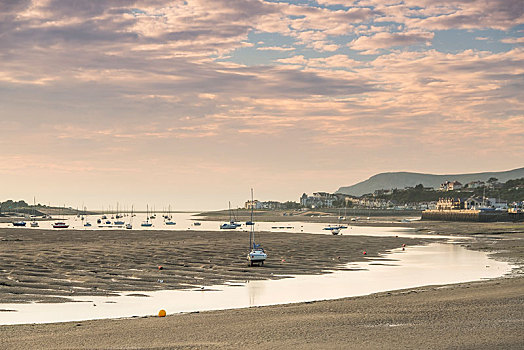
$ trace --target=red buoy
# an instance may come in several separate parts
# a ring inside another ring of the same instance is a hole
[[[363,255],[366,255],[368,253],[365,251],[363,251]]]

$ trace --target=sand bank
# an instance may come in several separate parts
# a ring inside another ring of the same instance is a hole
[[[15,303],[32,301],[45,302],[57,302],[66,301],[68,297],[82,295],[106,295],[119,291],[148,291],[166,289],[181,289],[222,284],[226,281],[238,281],[282,278],[275,275],[319,274],[328,269],[343,269],[342,264],[354,261],[362,261],[403,245],[423,244],[425,240],[396,237],[385,237],[313,235],[301,233],[260,233],[258,237],[267,249],[269,257],[264,266],[259,268],[247,267],[246,254],[249,245],[247,232],[163,231],[89,230],[50,230],[9,228],[0,230],[0,264],[4,272],[0,275],[0,303]]]
[[[132,319],[86,321],[55,324],[0,326],[0,347],[8,349],[35,349],[48,348],[65,349],[88,348],[121,349],[125,348],[232,349],[255,347],[259,348],[342,349],[521,349],[524,343],[524,280],[521,269],[516,269],[514,278],[501,278],[496,280],[444,286],[431,286],[331,301],[175,315],[164,318],[153,317]],[[88,236],[81,238],[70,232],[63,232],[72,236],[68,239],[58,236],[44,242],[37,237],[22,237],[26,241],[14,241],[24,233],[9,230],[9,238],[2,230],[3,242],[28,242],[28,251],[21,255],[22,245],[14,250],[30,266],[29,252],[48,244],[51,251],[53,241],[62,259],[75,260],[66,252],[73,250],[73,257],[88,249],[88,259],[114,254],[125,260],[128,253],[113,251],[116,246],[136,254],[139,245],[147,245],[141,252],[151,251],[149,257],[160,257],[160,251],[180,245],[177,254],[198,242],[205,245],[199,249],[208,249],[207,244],[209,234],[217,234],[217,243],[221,248],[226,244],[238,251],[238,262],[243,274],[264,273],[264,269],[250,270],[243,267],[242,255],[244,239],[234,238],[241,233],[202,233],[202,237],[192,232],[187,236],[180,232],[158,232],[144,241],[140,238],[122,243],[116,232],[111,236]],[[524,260],[524,235],[520,233],[498,233],[497,235],[479,234],[465,243],[469,248],[493,253],[495,257],[521,264]],[[342,244],[332,244],[334,238],[348,240],[346,250],[356,249],[351,259],[361,259],[359,250],[372,244],[374,237],[340,237],[307,235],[319,251],[326,251],[318,263],[327,265],[334,264],[333,256],[344,256],[338,248]],[[290,243],[279,234],[268,234],[267,238],[272,244],[272,251],[287,252],[289,257],[300,253],[292,250],[305,236],[289,235]],[[376,238],[375,248],[386,248],[385,241],[397,246],[397,239],[392,238]],[[300,271],[320,271],[319,267],[284,266],[279,268]],[[201,274],[207,266],[193,266],[189,260],[184,267],[196,268]],[[183,239],[169,248],[167,243],[172,241],[172,235]],[[144,266],[150,266],[153,271],[156,266],[144,262]]]

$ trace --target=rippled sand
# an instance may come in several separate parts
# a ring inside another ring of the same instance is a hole
[[[179,289],[218,284],[231,280],[236,281],[277,278],[282,275],[317,274],[327,269],[343,269],[342,263],[362,260],[402,245],[422,244],[423,240],[391,237],[311,235],[299,233],[260,233],[258,237],[270,256],[263,267],[247,267],[246,256],[248,245],[248,232],[146,231],[107,230],[101,231],[43,230],[10,228],[0,230],[0,265],[3,271],[0,277],[0,303],[37,301],[42,302],[61,302],[74,295],[106,295],[119,291],[145,291],[165,289]]]

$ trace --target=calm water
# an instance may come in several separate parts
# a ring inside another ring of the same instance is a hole
[[[454,244],[434,243],[426,246],[409,247],[404,251],[398,249],[377,259],[367,262],[347,264],[353,271],[336,271],[322,275],[300,276],[278,280],[255,281],[210,287],[204,289],[140,292],[148,297],[129,296],[138,292],[123,293],[119,296],[111,297],[78,297],[72,302],[57,304],[0,304],[0,309],[14,311],[10,312],[0,312],[0,324],[42,323],[87,320],[94,319],[154,315],[161,309],[165,309],[168,314],[198,311],[239,308],[340,298],[363,295],[384,291],[429,285],[458,283],[498,277],[509,273],[512,267],[509,263],[492,260],[483,252],[471,251]]]
[[[126,217],[119,219],[127,223],[132,223],[132,230],[163,230],[186,231],[196,230],[197,231],[219,231],[219,228],[223,221],[199,221],[200,218],[194,215],[198,213],[172,213],[172,220],[177,224],[173,225],[166,225],[164,219],[159,215],[154,219],[149,221],[153,223],[153,227],[142,227],[141,224],[146,218],[146,214],[136,214],[134,218]],[[102,224],[96,223],[101,215],[91,216],[87,216],[84,221],[75,216],[66,216],[56,220],[50,221],[40,221],[38,229],[67,230],[110,230],[119,229],[126,230],[124,225],[117,226],[113,224],[116,219],[111,219],[111,215],[106,214],[111,224],[109,225],[103,223],[107,220],[102,220]],[[331,232],[323,229],[328,225],[321,223],[306,223],[298,222],[255,222],[255,230],[259,232],[263,231],[267,232],[325,234],[331,235]],[[394,236],[428,238],[435,238],[435,235],[424,235],[416,234],[411,228],[394,227],[386,228],[382,227],[354,226],[349,225],[347,229],[341,230],[341,235]],[[55,221],[66,221],[69,225],[69,229],[53,229],[52,226]],[[244,221],[242,226],[236,229],[238,231],[248,231],[251,226],[246,226]],[[12,228],[14,226],[10,223],[0,223],[0,227]],[[26,220],[27,224],[25,229],[35,229],[30,227],[30,221]],[[84,226],[85,222],[89,222],[93,226],[89,227]],[[195,221],[201,224],[195,226]],[[444,236],[436,236],[441,238]]]

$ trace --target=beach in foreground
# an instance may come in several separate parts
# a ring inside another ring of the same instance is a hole
[[[524,324],[524,278],[512,278],[439,287],[426,287],[338,300],[234,310],[229,310],[168,316],[164,318],[154,317],[134,319],[106,320],[50,324],[7,326],[0,327],[0,346],[5,349],[241,349],[249,348],[270,349],[521,349],[524,342],[523,328]]]
[[[86,348],[120,349],[125,348],[173,348],[188,349],[245,348],[249,347],[318,349],[323,348],[358,349],[428,348],[433,349],[451,348],[470,349],[520,349],[524,343],[522,332],[524,325],[524,281],[519,268],[512,278],[507,278],[439,287],[431,286],[331,301],[174,315],[163,318],[154,317],[32,325],[0,326],[0,347],[8,349],[52,348],[63,349]],[[232,253],[232,261],[238,261],[238,269],[228,273],[252,274],[252,278],[269,278],[268,268],[249,270],[242,261],[243,239],[236,240],[234,233],[217,233],[215,245],[208,246],[210,232],[198,235],[180,232],[172,233],[160,231],[148,241],[120,240],[116,231],[111,235],[104,231],[98,241],[96,235],[80,238],[69,232],[71,241],[58,237],[39,240],[37,230],[32,237],[14,238],[20,231],[11,229],[2,232],[3,243],[20,244],[19,249],[27,249],[23,256],[16,252],[26,266],[31,266],[30,251],[45,250],[42,245],[49,244],[46,249],[60,251],[58,262],[67,267],[85,252],[89,252],[78,265],[93,260],[93,267],[98,256],[104,256],[109,260],[113,250],[116,258],[97,265],[109,267],[101,275],[114,273],[117,261],[133,261],[139,251],[149,257],[143,261],[144,268],[148,265],[154,282],[159,274],[166,273],[175,266],[187,277],[193,273],[202,274],[208,269],[216,269],[219,276],[227,276],[223,262],[196,263],[197,250],[229,246],[238,254]],[[339,257],[343,260],[362,259],[361,249],[374,246],[372,254],[399,246],[400,241],[410,243],[404,238],[363,237],[307,235],[314,247],[309,258],[313,259],[315,252],[324,252],[308,266],[292,263],[288,265],[280,260],[272,262],[274,268],[282,268],[285,272],[308,273],[319,273],[323,268],[335,266]],[[524,233],[499,233],[495,235],[479,235],[465,244],[471,249],[493,252],[496,258],[521,264],[524,256]],[[276,256],[285,253],[289,258],[298,253],[292,249],[303,242],[301,234],[269,234],[264,233],[265,241],[271,243]],[[162,257],[161,253],[189,251],[198,242],[203,245],[186,254],[187,262],[173,262],[172,267],[159,271],[156,264],[149,261]],[[93,277],[89,282],[106,293],[112,291],[110,282]],[[344,239],[355,250],[344,255],[340,240],[336,245],[333,239]],[[59,293],[56,297],[67,297],[67,290]],[[432,229],[438,230],[438,223],[432,223]],[[211,282],[216,274],[209,272]]]

